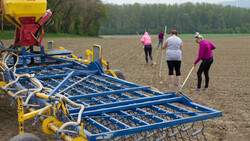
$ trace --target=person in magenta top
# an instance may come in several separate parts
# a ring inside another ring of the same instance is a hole
[[[212,43],[207,40],[203,40],[205,39],[197,32],[195,38],[196,43],[200,44],[199,45],[199,52],[198,57],[195,61],[194,63],[194,67],[195,67],[197,63],[201,60],[202,60],[202,63],[201,63],[199,68],[197,72],[198,82],[197,88],[196,88],[192,90],[198,91],[202,90],[206,90],[208,89],[209,81],[209,70],[213,61],[213,57],[212,50],[216,49],[216,48]],[[205,87],[203,88],[201,88],[202,77],[202,73],[204,72],[205,78]]]
[[[149,32],[145,32],[144,35],[143,37],[142,35],[141,41],[144,46],[145,57],[146,61],[146,65],[148,65],[148,54],[150,58],[151,60],[151,64],[153,64],[151,65],[156,64],[153,60],[152,55],[151,56],[152,52],[151,38],[148,33]]]
[[[163,34],[162,30],[158,35],[159,42],[157,46],[157,50],[161,44],[161,49],[163,45],[164,32]]]

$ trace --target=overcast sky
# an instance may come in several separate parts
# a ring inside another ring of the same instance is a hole
[[[137,2],[138,3],[151,3],[149,4],[155,3],[159,3],[172,4],[176,3],[178,4],[188,2],[196,3],[199,2],[216,3],[217,3],[225,1],[238,1],[236,0],[101,0],[105,3],[123,4],[125,3],[126,4],[132,4]]]

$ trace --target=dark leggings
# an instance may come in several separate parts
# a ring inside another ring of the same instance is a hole
[[[149,45],[145,45],[144,47],[145,55],[146,63],[148,63],[148,53],[149,55],[149,56],[152,62],[153,60],[151,53],[152,55],[152,48],[151,44]]]
[[[205,62],[203,61],[200,65],[199,70],[197,72],[198,81],[198,85],[197,88],[201,88],[202,77],[202,73],[204,72],[205,78],[205,88],[208,88],[209,82],[209,71],[210,67],[213,62],[213,59],[207,62]]]
[[[181,66],[181,61],[167,61],[168,66],[169,70],[169,75],[173,75],[173,71],[175,68],[176,76],[180,76],[181,74],[180,70]]]

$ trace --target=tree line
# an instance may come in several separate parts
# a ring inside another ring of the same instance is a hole
[[[152,34],[157,34],[159,31],[164,30],[164,26],[167,25],[169,29],[176,29],[181,33],[193,33],[197,31],[204,33],[250,33],[250,9],[246,9],[237,7],[226,6],[204,3],[189,3],[169,5],[163,4],[141,4],[137,3],[133,4],[116,5],[112,4],[103,4],[101,0],[48,0],[48,7],[53,13],[52,20],[45,25],[52,25],[47,27],[45,32],[58,33],[68,33],[89,36],[97,36],[100,34],[112,35],[127,34],[135,34],[137,30],[140,34],[146,30]],[[4,30],[13,30],[15,26],[4,20]]]
[[[169,29],[177,29],[181,33],[193,33],[197,31],[204,33],[250,33],[250,9],[246,9],[237,7],[217,5],[213,4],[203,3],[189,3],[169,5],[163,4],[140,4],[137,3],[133,4],[129,4],[119,5],[107,4],[106,7],[108,15],[108,19],[105,24],[102,25],[101,30],[101,34],[136,34],[136,31],[143,33],[145,29],[152,34],[156,34],[160,32],[158,31],[164,30],[164,26],[167,25]]]

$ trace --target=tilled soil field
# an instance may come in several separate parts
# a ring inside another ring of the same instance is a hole
[[[223,112],[223,117],[207,120],[205,122],[205,134],[208,140],[219,141],[250,141],[250,62],[250,36],[246,37],[214,38],[208,38],[217,48],[213,51],[214,57],[214,62],[211,67],[210,72],[210,85],[208,91],[195,92],[190,90],[196,87],[197,81],[196,71],[198,70],[199,64],[193,71],[182,91],[195,102],[197,103]],[[60,46],[73,51],[75,55],[85,57],[85,50],[92,50],[92,44],[98,44],[102,46],[102,55],[103,59],[109,62],[112,69],[120,69],[124,74],[127,81],[146,86],[150,85],[158,89],[163,92],[178,91],[179,88],[176,86],[172,88],[169,87],[168,70],[165,58],[165,51],[157,50],[158,39],[154,35],[152,40],[153,44],[153,57],[157,64],[155,65],[146,66],[144,53],[139,36],[104,36],[104,38],[75,38],[53,39],[47,39],[43,41],[44,46],[48,40],[49,41],[54,40],[56,48]],[[0,141],[5,141],[10,139],[18,133],[18,126],[16,110],[16,104],[10,105],[10,98],[6,96],[7,97],[1,98],[0,109]],[[198,44],[195,43],[193,39],[183,39],[184,47],[181,70],[183,82],[190,70],[198,54]],[[54,136],[45,135],[41,130],[41,124],[37,124],[34,128],[32,125],[33,120],[25,122],[25,131],[33,133],[40,137],[43,140],[56,140]],[[163,84],[160,84],[159,74],[161,62],[162,60],[162,74]],[[3,41],[8,47],[13,41],[7,40],[9,41]],[[204,83],[204,76],[203,78],[203,85]]]

